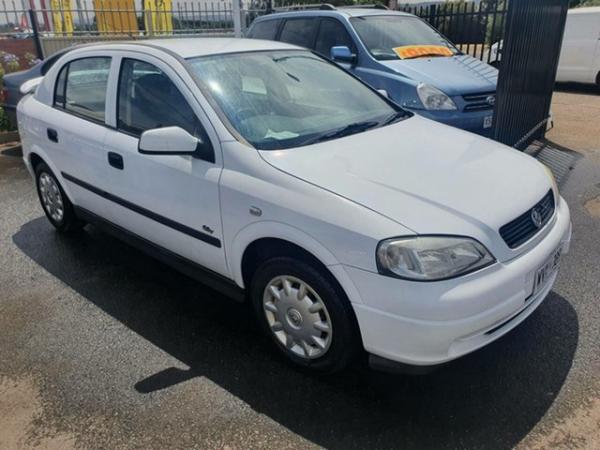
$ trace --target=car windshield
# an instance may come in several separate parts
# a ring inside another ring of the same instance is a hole
[[[240,135],[256,148],[265,150],[291,148],[306,145],[356,133],[401,119],[409,114],[392,106],[359,81],[334,65],[306,50],[253,52],[208,56],[189,59],[189,63],[203,88],[214,100]]]
[[[410,16],[390,15],[375,15],[351,18],[351,23],[362,41],[372,55],[378,60],[411,59],[420,57],[445,56],[451,56],[460,52],[452,44],[433,28],[418,18]]]

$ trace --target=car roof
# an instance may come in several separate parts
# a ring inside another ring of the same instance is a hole
[[[296,50],[301,49],[301,47],[281,42],[256,39],[228,38],[213,38],[199,37],[197,38],[180,38],[158,39],[111,42],[106,42],[81,46],[82,49],[96,49],[100,46],[104,49],[108,50],[121,49],[125,47],[129,49],[149,47],[158,48],[175,54],[184,59],[195,57],[222,54],[259,51],[280,50]]]
[[[415,15],[404,12],[387,10],[375,8],[347,8],[342,7],[331,10],[329,9],[311,9],[287,11],[278,12],[262,16],[256,19],[255,22],[275,19],[280,18],[287,18],[299,16],[308,17],[345,17],[347,18],[354,17],[391,15],[404,16],[413,16]]]

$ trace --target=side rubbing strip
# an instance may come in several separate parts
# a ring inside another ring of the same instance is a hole
[[[195,238],[214,246],[220,248],[221,244],[220,240],[214,237],[160,215],[100,189],[68,174],[61,171],[63,178],[81,187],[102,197],[139,214],[149,218],[168,227]]]

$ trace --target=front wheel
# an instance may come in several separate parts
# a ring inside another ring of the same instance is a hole
[[[277,257],[267,261],[258,268],[252,281],[250,294],[256,316],[261,326],[284,356],[295,365],[321,372],[332,372],[342,369],[350,362],[358,347],[357,331],[353,314],[350,304],[338,287],[326,276],[307,263],[288,257]]]

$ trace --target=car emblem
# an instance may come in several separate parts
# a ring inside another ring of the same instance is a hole
[[[495,97],[494,95],[490,95],[486,97],[486,101],[490,106],[494,106],[495,104]]]
[[[543,220],[541,211],[537,207],[532,209],[531,214],[531,219],[536,228],[540,228],[542,224]]]

